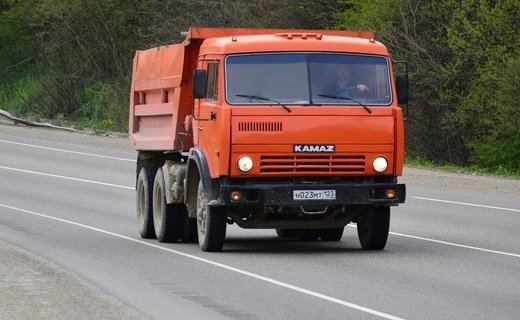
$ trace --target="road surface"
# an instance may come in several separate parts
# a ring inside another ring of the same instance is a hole
[[[244,230],[234,226],[229,227],[223,253],[203,253],[196,244],[162,244],[153,240],[142,240],[137,233],[135,213],[135,152],[126,137],[98,137],[81,134],[21,127],[0,122],[0,310],[0,319],[24,318],[65,319],[76,318],[231,319],[515,319],[520,313],[520,180],[448,173],[408,168],[402,180],[407,184],[408,201],[392,211],[391,232],[386,249],[380,252],[361,251],[355,227],[348,226],[341,242],[301,242],[276,238],[274,230]]]

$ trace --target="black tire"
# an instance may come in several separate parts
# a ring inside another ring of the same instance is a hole
[[[295,238],[296,236],[295,230],[293,229],[276,229],[276,233],[278,237],[283,238]]]
[[[153,188],[154,179],[157,168],[153,167],[142,167],[137,178],[136,191],[136,207],[138,230],[141,237],[145,239],[152,239],[156,238],[153,220],[153,210],[152,206]]]
[[[329,229],[321,229],[320,232],[320,237],[322,241],[340,241],[343,235],[344,229],[345,228],[331,228]]]
[[[297,229],[296,228],[295,233],[297,240],[302,241],[316,241],[320,235],[320,230],[318,229]]]
[[[390,222],[390,207],[374,207],[366,210],[365,213],[357,217],[357,228],[359,240],[363,249],[368,250],[381,250],[385,248],[388,237]]]
[[[186,212],[186,208],[184,204],[167,204],[166,199],[166,191],[163,172],[162,168],[158,168],[154,181],[153,192],[153,217],[155,233],[157,238],[160,242],[174,242],[182,237],[182,228]]]
[[[226,219],[226,211],[224,207],[211,207],[207,205],[209,201],[204,191],[202,181],[199,181],[197,193],[197,205],[196,209],[197,215],[197,225],[198,241],[202,251],[209,252],[214,252],[221,251],[223,247],[225,238],[227,222]]]

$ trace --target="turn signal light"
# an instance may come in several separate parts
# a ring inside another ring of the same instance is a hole
[[[242,197],[242,195],[240,191],[235,191],[231,192],[231,200],[234,201],[239,201]]]
[[[391,199],[395,198],[396,194],[395,190],[393,189],[386,189],[385,192],[386,198]]]

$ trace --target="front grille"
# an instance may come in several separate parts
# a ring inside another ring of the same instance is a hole
[[[284,173],[288,174],[293,173],[322,174],[331,173],[365,173],[365,155],[322,155],[262,155],[260,158],[260,173],[268,174],[269,173]]]

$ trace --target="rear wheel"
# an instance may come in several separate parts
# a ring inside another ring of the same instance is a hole
[[[157,238],[160,242],[174,242],[182,237],[182,226],[186,213],[186,208],[184,204],[167,204],[166,199],[166,192],[163,172],[161,167],[157,171],[154,182],[153,193],[153,217],[155,233]]]
[[[382,250],[386,245],[389,232],[390,220],[390,207],[373,207],[367,209],[365,213],[357,217],[357,227],[358,235],[362,248],[366,250]]]
[[[201,180],[199,182],[197,193],[197,205],[196,209],[197,215],[197,229],[199,245],[203,251],[221,251],[224,243],[226,231],[226,212],[224,207],[212,207],[208,206],[208,200]]]
[[[142,238],[148,239],[155,238],[155,234],[153,218],[153,212],[152,203],[154,178],[157,168],[153,167],[142,167],[137,178],[136,191],[136,200],[137,216],[138,230]]]

